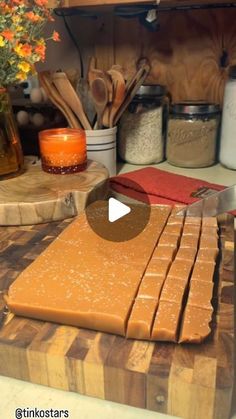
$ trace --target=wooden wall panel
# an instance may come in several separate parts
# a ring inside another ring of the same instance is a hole
[[[159,12],[160,31],[156,32],[150,32],[135,19],[115,17],[112,35],[114,42],[111,46],[111,36],[105,37],[102,33],[111,30],[111,25],[109,21],[109,15],[112,20],[112,12],[108,12],[102,28],[98,26],[100,32],[94,31],[94,43],[93,48],[98,56],[99,66],[106,69],[113,55],[115,63],[123,65],[129,75],[134,72],[136,60],[142,56],[148,56],[152,66],[150,75],[147,81],[153,84],[158,83],[166,85],[172,95],[173,101],[189,99],[203,99],[216,102],[222,102],[225,81],[227,77],[229,64],[236,64],[236,9],[219,9],[211,10],[203,10],[181,11]],[[86,49],[92,47],[87,44],[86,35],[80,32],[86,59]],[[225,59],[225,66],[221,67],[221,58],[224,53]],[[87,32],[93,23],[88,21]],[[110,28],[106,28],[106,21]]]

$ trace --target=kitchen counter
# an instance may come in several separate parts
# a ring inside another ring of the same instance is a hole
[[[20,418],[25,416],[15,416],[15,412],[16,408],[60,409],[68,410],[70,419],[90,419],[94,418],[99,419],[117,419],[122,417],[124,419],[150,419],[173,418],[173,416],[164,415],[115,403],[80,395],[76,393],[71,393],[25,382],[5,377],[0,377],[0,391],[1,397],[0,412],[1,418],[6,419]],[[223,185],[230,185],[236,183],[236,171],[226,169],[219,165],[216,165],[209,168],[201,169],[183,169],[168,165],[168,163],[164,162],[160,164],[152,166],[168,171],[198,178]],[[118,167],[119,173],[124,173],[144,167],[119,163]],[[234,410],[236,413],[236,406]],[[236,418],[236,415],[232,417]]]

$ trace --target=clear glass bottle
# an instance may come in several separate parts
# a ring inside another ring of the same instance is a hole
[[[222,122],[220,142],[220,156],[219,154],[220,163],[228,168],[236,170],[236,66],[232,66],[229,70],[229,78],[226,83],[225,87],[224,96],[223,107]]]
[[[176,166],[190,168],[198,168],[210,166],[214,164],[216,160],[216,149],[220,118],[220,109],[219,105],[202,102],[195,102],[191,101],[172,105],[170,112],[168,123],[167,145],[166,150],[167,161],[171,164]]]
[[[132,164],[147,164],[158,163],[164,159],[164,107],[166,91],[165,87],[160,85],[144,85],[146,86],[141,86],[128,108],[121,118],[118,128],[118,151],[121,158],[125,161]]]
[[[23,166],[23,155],[18,132],[15,119],[13,112],[11,103],[8,91],[4,88],[0,88],[0,180],[11,177],[16,176],[22,172]]]

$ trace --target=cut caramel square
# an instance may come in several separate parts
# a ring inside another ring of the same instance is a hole
[[[216,217],[203,217],[202,220],[202,226],[205,227],[211,227],[218,228],[218,224],[217,219]]]
[[[218,238],[217,236],[213,236],[205,235],[202,234],[200,238],[200,249],[218,249]]]
[[[185,280],[186,281],[187,281],[190,275],[191,270],[193,265],[193,262],[180,260],[175,259],[171,266],[169,271],[168,273],[168,277],[176,278]]]
[[[152,340],[171,341],[176,343],[179,322],[179,318],[181,313],[181,305],[173,302],[162,301],[159,304],[154,322],[151,336]]]
[[[170,266],[171,262],[171,261],[163,259],[157,260],[159,259],[151,259],[150,263],[149,263],[145,273],[145,276],[152,276],[152,275],[164,277],[166,276]]]
[[[177,252],[175,260],[191,261],[193,265],[193,263],[198,249],[190,247],[188,248],[179,248],[178,252]]]
[[[183,248],[189,248],[187,247],[197,248],[199,239],[198,235],[185,235],[184,237],[183,235],[180,243],[180,247]]]
[[[185,219],[185,225],[189,224],[194,225],[200,226],[201,224],[201,217],[188,216],[188,214]]]
[[[182,304],[183,297],[185,292],[186,284],[187,283],[183,280],[179,279],[170,279],[168,278],[165,282],[161,292],[160,301],[174,302],[177,303]]]
[[[190,283],[190,287],[187,304],[189,305],[207,309],[211,310],[212,307],[211,302],[213,290],[213,282],[207,281],[203,281],[200,280],[196,281],[191,281]]]
[[[174,247],[176,248],[178,244],[179,240],[179,237],[175,235],[169,234],[167,234],[163,233],[160,238],[159,241],[158,246],[163,246]]]
[[[197,261],[204,261],[210,263],[215,262],[217,258],[219,250],[217,249],[200,249],[197,254]]]
[[[150,298],[154,299],[159,300],[159,298],[161,291],[165,278],[166,277],[156,276],[144,276],[140,285],[136,299],[143,298]]]
[[[184,313],[179,342],[200,343],[211,333],[210,324],[212,316],[212,309],[210,310],[205,309],[188,305],[187,305]]]
[[[135,300],[130,317],[128,321],[128,325],[126,335],[127,338],[142,339],[150,339],[151,332],[151,328],[156,309],[157,305],[157,300],[151,299],[140,299]]]
[[[167,224],[164,230],[164,233],[167,234],[175,235],[179,236],[181,233],[182,229],[182,225],[180,224]]]
[[[199,280],[203,281],[212,282],[213,280],[215,268],[215,263],[214,261],[208,262],[197,260],[194,266],[191,278],[191,281],[199,281]]]
[[[174,258],[176,253],[176,248],[172,247],[162,246],[157,246],[154,251],[153,256],[152,254],[152,259],[164,259],[169,261],[173,261]]]
[[[183,236],[188,235],[194,235],[198,236],[200,232],[200,225],[198,225],[186,224],[185,226],[184,224],[183,232]]]

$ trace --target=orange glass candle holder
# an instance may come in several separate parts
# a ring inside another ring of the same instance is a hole
[[[56,129],[52,129],[39,132],[39,143],[42,165],[42,169],[48,173],[59,174],[69,174],[78,172],[86,169],[87,165],[86,140],[85,132],[81,129],[61,128]]]

